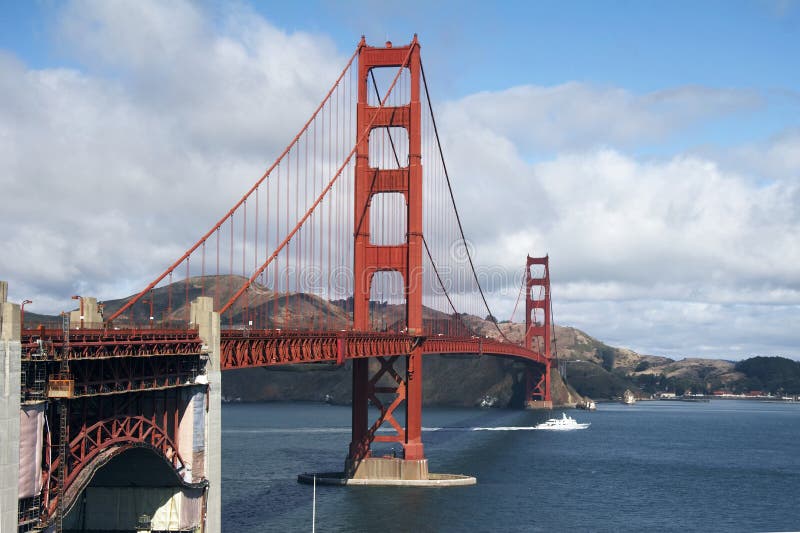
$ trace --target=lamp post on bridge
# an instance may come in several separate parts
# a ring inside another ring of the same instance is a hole
[[[79,329],[83,329],[84,327],[84,301],[82,296],[78,295],[75,295],[70,298],[74,300],[79,300],[80,304],[79,308],[79,312],[80,324]]]
[[[26,299],[21,302],[20,311],[20,330],[24,329],[24,313],[25,305],[33,303],[32,300]]]
[[[151,293],[148,299],[141,299],[142,303],[148,303],[149,301],[149,321],[150,329],[153,329],[154,320],[153,309],[153,297]]]

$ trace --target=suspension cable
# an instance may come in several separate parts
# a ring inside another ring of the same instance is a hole
[[[489,316],[494,317],[489,306],[482,288],[478,279],[469,248],[466,244],[466,241],[459,213],[455,201],[451,183],[445,160],[436,122],[432,107],[432,104],[427,84],[424,68],[420,58],[420,67],[428,105],[438,149],[443,168],[446,181],[461,237],[472,272],[481,297]],[[510,341],[499,327],[496,321],[491,321],[494,325],[498,332],[506,341]]]
[[[356,153],[359,144],[370,132],[374,123],[379,115],[375,114],[370,122],[360,134],[351,150],[342,164],[311,206],[279,245],[273,253],[238,290],[219,311],[220,315],[227,311],[233,304],[250,286],[257,277],[265,270],[292,239],[322,201],[341,175],[348,164]],[[378,108],[384,108],[404,68],[408,63],[414,47],[411,47],[387,91],[383,100],[379,104]]]
[[[461,315],[455,307],[444,285],[435,262],[432,257],[427,241],[424,236],[422,238],[425,249],[435,273],[438,281],[451,308],[456,316],[468,331],[473,335],[478,335],[463,319]]]
[[[250,196],[270,175],[310,126],[324,106],[331,98],[334,91],[339,85],[344,76],[348,72],[363,45],[359,44],[339,76],[314,112],[299,132],[274,162],[245,194],[219,221],[173,264],[136,296],[128,301],[107,319],[106,323],[111,322],[142,298],[149,291],[170,274],[186,259],[226,222]]]
[[[512,314],[510,319],[512,323],[518,307],[518,305],[525,287],[526,279],[524,273],[526,267],[524,267],[523,272],[522,281],[520,285],[520,290],[518,294]]]

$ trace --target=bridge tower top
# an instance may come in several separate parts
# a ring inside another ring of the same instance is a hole
[[[395,47],[388,41],[385,47],[369,47],[363,38],[359,45],[358,66],[357,130],[359,134],[355,175],[354,304],[354,330],[369,330],[369,306],[371,282],[374,274],[380,271],[395,271],[403,276],[406,301],[406,325],[409,334],[421,335],[423,330],[422,307],[423,285],[422,281],[423,233],[422,162],[420,85],[421,77],[420,48],[416,36],[409,45]],[[391,245],[372,244],[370,233],[370,208],[373,196],[383,193],[401,193],[406,201],[406,243]],[[372,131],[384,128],[391,139],[393,128],[405,129],[408,137],[408,160],[405,166],[398,160],[398,168],[381,168],[372,166],[370,160],[370,141]],[[383,95],[378,94],[379,106],[369,104],[370,76],[374,68],[393,67],[398,69],[393,82]],[[396,93],[402,71],[407,69],[409,81],[409,101],[404,104],[390,106],[386,105],[390,93]]]

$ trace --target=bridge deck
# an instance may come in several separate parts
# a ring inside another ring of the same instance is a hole
[[[415,345],[421,345],[425,354],[473,354],[517,357],[541,364],[546,364],[546,357],[539,353],[502,340],[482,337],[460,337],[440,335],[422,336],[381,332],[258,330],[235,329],[223,330],[221,341],[221,366],[223,370],[239,368],[318,362],[343,362],[348,359],[409,354]],[[129,357],[182,356],[203,353],[203,344],[196,330],[100,330],[70,331],[68,360],[92,360]],[[22,336],[23,360],[61,360],[65,345],[61,330],[25,330]]]

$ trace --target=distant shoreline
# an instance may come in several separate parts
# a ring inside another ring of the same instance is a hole
[[[721,396],[709,395],[685,396],[667,397],[639,398],[636,401],[675,401],[688,402],[699,401],[722,400],[742,400],[775,403],[787,403],[791,404],[795,403],[800,404],[800,397],[757,396],[735,395],[727,395]]]

